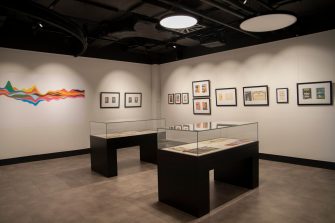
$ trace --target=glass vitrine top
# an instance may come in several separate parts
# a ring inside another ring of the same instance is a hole
[[[214,122],[200,122],[189,124],[175,125],[166,127],[166,129],[172,130],[187,131],[194,132],[198,132],[212,130],[240,126],[246,125],[257,124],[257,122],[248,122],[228,121],[216,121]]]

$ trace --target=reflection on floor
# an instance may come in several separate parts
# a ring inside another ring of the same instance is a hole
[[[128,222],[162,223],[167,222],[235,222],[272,222],[323,222],[335,222],[335,171],[260,160],[260,187],[254,190],[249,190],[211,181],[212,212],[198,219],[162,203],[157,202],[157,173],[155,165],[139,162],[139,152],[137,148],[118,150],[118,159],[119,176],[111,178],[106,178],[91,172],[89,155],[84,155],[72,157],[5,166],[0,167],[0,222],[22,222],[26,223],[31,222],[59,222],[63,223],[72,222]],[[224,205],[216,206],[223,201],[228,201]]]

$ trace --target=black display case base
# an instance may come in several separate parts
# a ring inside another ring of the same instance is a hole
[[[110,177],[117,176],[117,149],[125,148],[135,146],[140,146],[140,160],[142,161],[157,164],[157,133],[151,133],[149,134],[145,134],[132,136],[113,138],[108,139],[95,136],[90,136],[91,154],[91,169],[96,172],[106,177]]]
[[[258,187],[259,181],[259,165],[258,156],[259,152],[258,145],[258,141],[245,145],[200,156],[192,156],[185,154],[173,152],[165,150],[158,150],[158,191],[159,201],[163,202],[186,212],[197,217],[200,217],[210,212],[209,177],[209,171],[214,169],[214,179],[223,182],[251,189]]]

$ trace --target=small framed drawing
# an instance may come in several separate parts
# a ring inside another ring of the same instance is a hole
[[[192,91],[193,97],[210,97],[210,81],[208,80],[203,80],[199,81],[193,81],[192,84]]]
[[[193,113],[196,115],[210,115],[211,113],[211,108],[210,99],[208,98],[196,98],[194,99],[193,100]]]
[[[330,81],[324,81],[322,82],[315,82],[297,83],[297,99],[298,105],[332,105],[333,103],[332,82]]]
[[[174,104],[174,94],[168,94],[168,104]]]
[[[142,105],[142,93],[125,93],[125,108],[137,107],[141,107]]]
[[[260,86],[253,86],[243,87],[243,92],[244,106],[268,106],[269,104],[268,91],[268,87],[267,85],[264,85]]]
[[[118,92],[100,92],[100,108],[119,108],[120,106],[120,93]]]
[[[174,95],[175,100],[175,104],[181,104],[181,93],[175,93],[175,97]]]
[[[289,102],[288,95],[289,95],[288,91],[289,92],[288,88],[276,88],[276,100],[278,104],[287,103]]]
[[[189,131],[187,130],[191,130],[190,125],[182,125],[182,130]]]
[[[182,93],[182,104],[189,104],[189,93]]]
[[[237,93],[236,88],[218,88],[220,89],[215,89],[216,97],[216,106],[237,106]]]

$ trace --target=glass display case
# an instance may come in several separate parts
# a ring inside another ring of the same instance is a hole
[[[221,121],[219,122],[202,122],[191,124],[176,125],[165,128],[158,128],[158,135],[165,135],[165,137],[158,137],[158,148],[161,149],[173,152],[182,153],[195,156],[199,156],[224,150],[239,146],[258,141],[258,122],[235,122]]]
[[[138,146],[140,150],[140,160],[145,162],[156,163],[157,161],[157,141],[158,137],[157,130],[159,128],[165,128],[165,119],[149,119],[147,120],[117,121],[107,122],[98,122],[94,121],[90,122],[90,127],[91,169],[107,177],[117,176],[117,150],[124,148]]]
[[[145,120],[135,120],[113,121],[90,121],[90,135],[93,136],[107,139],[139,135],[154,133],[156,133],[158,128],[165,128],[165,119],[149,119]]]
[[[221,122],[202,122],[193,124],[179,125],[158,129],[157,137],[158,145],[157,157],[158,173],[158,193],[159,201],[177,208],[197,217],[200,217],[210,212],[210,204],[209,171],[213,170],[215,181],[234,185],[251,189],[258,187],[259,181],[259,158],[258,125],[256,122],[231,122],[223,121]]]

